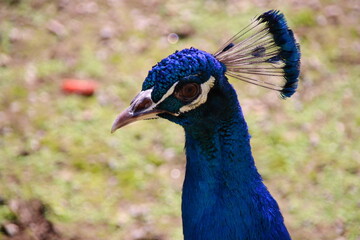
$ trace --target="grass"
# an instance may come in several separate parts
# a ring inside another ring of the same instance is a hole
[[[114,1],[70,1],[64,5],[50,1],[35,0],[31,1],[7,1],[0,3],[0,59],[9,59],[0,63],[0,197],[8,200],[16,198],[26,199],[39,198],[49,206],[48,217],[61,229],[71,235],[81,234],[102,239],[134,239],[141,229],[147,234],[161,235],[166,239],[181,239],[180,201],[182,180],[184,172],[183,134],[180,128],[164,120],[146,121],[127,127],[113,135],[109,134],[111,123],[118,112],[126,107],[140,89],[143,80],[151,66],[177,49],[193,46],[213,52],[225,40],[234,34],[254,16],[271,8],[278,8],[283,11],[301,44],[302,54],[302,75],[299,91],[293,98],[282,102],[275,93],[231,80],[237,90],[251,131],[253,151],[258,167],[271,191],[278,200],[290,231],[294,239],[358,239],[360,235],[359,197],[360,155],[360,115],[358,108],[360,89],[358,82],[360,75],[359,64],[360,44],[359,19],[349,0],[341,4],[324,0],[313,4],[290,1],[284,5],[276,1],[270,3],[259,1],[259,5],[222,1],[154,1],[148,2]],[[67,77],[90,78],[98,81],[102,85],[95,96],[87,98],[63,94],[59,89],[62,79]],[[0,207],[0,223],[15,218],[6,204]],[[66,30],[63,36],[48,28],[52,20],[59,22]],[[169,43],[166,36],[176,31],[181,37],[176,44]],[[112,29],[109,37],[101,37],[105,27]]]

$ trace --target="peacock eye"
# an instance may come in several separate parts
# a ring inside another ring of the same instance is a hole
[[[200,95],[201,91],[201,88],[199,84],[195,83],[187,83],[176,87],[174,94],[176,98],[180,100],[185,102],[189,102],[193,100]]]

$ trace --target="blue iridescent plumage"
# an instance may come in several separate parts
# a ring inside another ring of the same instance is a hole
[[[188,76],[189,76],[201,73],[208,75],[206,79],[204,77],[203,81],[207,80],[210,75],[214,75],[223,74],[224,70],[221,63],[217,61],[214,61],[214,57],[210,54],[204,51],[199,50],[194,48],[186,49],[178,51],[166,58],[161,61],[150,70],[143,84],[142,90],[146,90],[150,88],[154,87],[154,91],[153,100],[156,102],[160,100],[163,94],[171,87],[173,83]]]
[[[170,120],[182,126],[185,132],[186,168],[182,199],[182,209],[184,240],[235,240],[239,239],[258,240],[288,240],[290,237],[277,203],[266,188],[256,168],[251,151],[249,132],[235,90],[229,82],[227,76],[267,88],[279,91],[283,97],[290,97],[296,90],[299,75],[300,53],[292,32],[287,26],[284,16],[277,11],[270,11],[261,15],[250,25],[231,39],[213,55],[194,48],[178,51],[159,62],[149,72],[143,84],[141,92],[135,97],[130,106],[118,116],[113,125],[112,131],[138,120],[159,117]],[[280,80],[280,82],[272,82],[272,80]]]
[[[287,80],[281,91],[284,97],[290,97],[296,91],[298,79],[300,71],[300,49],[299,44],[297,44],[293,34],[292,30],[288,29],[286,21],[283,15],[277,11],[272,10],[265,13],[261,15],[258,19],[262,22],[266,22],[269,28],[269,32],[273,35],[275,43],[282,48],[278,56],[285,61],[284,71],[285,73],[284,78]]]

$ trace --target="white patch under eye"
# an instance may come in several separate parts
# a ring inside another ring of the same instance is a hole
[[[194,100],[190,103],[180,108],[179,111],[180,113],[184,113],[194,109],[206,102],[208,94],[211,88],[214,86],[215,82],[215,79],[212,75],[208,80],[200,85],[202,90],[200,95]]]

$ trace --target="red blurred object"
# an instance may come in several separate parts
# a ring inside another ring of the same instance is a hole
[[[86,96],[92,96],[99,86],[100,85],[96,82],[92,80],[72,79],[63,79],[62,85],[61,87],[63,92],[72,94],[76,94]]]

